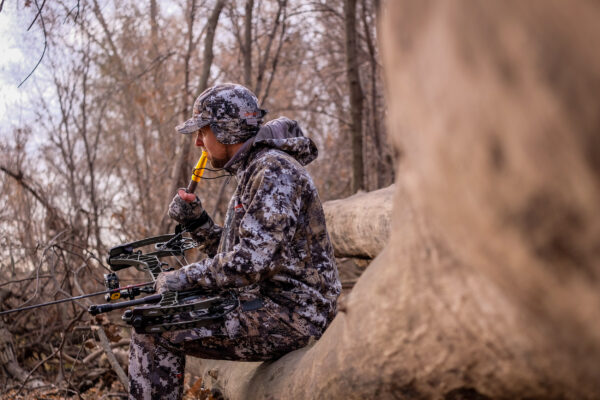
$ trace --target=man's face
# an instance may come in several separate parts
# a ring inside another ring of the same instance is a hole
[[[209,125],[198,131],[195,146],[202,147],[207,153],[208,159],[211,163],[212,167],[217,168],[222,168],[230,158],[227,151],[227,146],[217,141],[216,137]]]

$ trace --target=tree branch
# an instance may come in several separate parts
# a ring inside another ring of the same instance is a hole
[[[35,4],[38,10],[36,16],[27,30],[29,30],[33,24],[37,19],[38,15],[41,21],[44,38],[44,46],[43,51],[38,61],[31,72],[27,76],[17,87],[20,88],[28,79],[33,74],[40,64],[46,52],[47,48],[47,33],[44,20],[41,11],[45,4],[45,0],[39,8],[37,0],[35,0]]]

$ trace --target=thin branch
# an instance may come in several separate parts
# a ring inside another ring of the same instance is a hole
[[[29,379],[32,374],[42,365],[47,361],[55,356],[59,349],[55,349],[52,354],[51,354],[42,360],[37,364],[34,367],[28,374],[23,381],[17,392],[15,396],[18,396]]]
[[[38,13],[36,17],[32,22],[32,26],[33,24],[37,18],[38,14],[39,15],[42,26],[42,28],[44,36],[44,48],[42,54],[39,59],[37,63],[33,69],[27,76],[17,87],[20,88],[36,70],[40,64],[44,56],[47,49],[47,33],[45,25],[43,16],[41,13],[41,9],[38,5],[38,4],[37,0],[35,0],[36,7],[38,8]],[[42,4],[42,8],[44,6],[45,2],[45,0]],[[31,28],[31,24],[28,29]]]
[[[268,37],[267,44],[264,52],[262,57],[259,62],[258,69],[258,73],[256,82],[255,93],[259,94],[262,89],[262,83],[266,67],[267,61],[271,52],[271,48],[278,28],[281,23],[281,16],[282,12],[286,13],[285,12],[287,5],[287,0],[279,1],[278,2],[278,8],[274,23],[271,31]],[[282,29],[282,35],[285,31],[285,25]],[[285,24],[285,15],[283,21]],[[280,43],[279,50],[281,47],[281,41]],[[273,64],[276,65],[276,60]],[[278,53],[274,56],[277,57]]]
[[[88,355],[82,360],[82,365],[86,365],[93,361],[97,358],[102,354],[104,353],[104,349],[98,349]],[[110,347],[113,348],[123,347],[131,345],[130,344],[130,339],[122,339],[115,343],[110,343]]]
[[[65,17],[65,19],[63,23],[65,23],[67,19],[70,15],[74,9],[77,9],[77,12],[74,18],[74,21],[77,21],[78,17],[80,13],[80,0],[78,0],[77,3],[77,5],[75,6],[70,10],[69,11]]]
[[[284,8],[283,13],[284,13],[282,22],[282,26],[278,46],[272,61],[272,66],[271,73],[267,82],[267,85],[261,101],[264,104],[269,95],[270,89],[275,76],[279,59],[280,54],[284,41],[286,31],[287,23],[287,9]],[[286,6],[286,1],[283,1],[284,7]]]
[[[32,194],[52,215],[59,219],[61,225],[66,226],[68,225],[53,206],[37,193],[36,190],[25,181],[26,179],[22,171],[15,172],[11,170],[4,166],[0,165],[0,170],[4,172],[11,177],[17,181],[24,189]]]
[[[73,364],[68,378],[66,387],[65,392],[65,396],[66,394],[66,390],[71,386],[70,382],[76,365],[78,361],[82,351],[85,344],[85,339],[86,341],[88,334],[89,336],[89,332],[88,331],[82,341],[81,345],[74,361],[69,361]],[[78,396],[81,398],[81,396],[79,396],[79,392],[77,391]]]
[[[123,369],[116,359],[112,351],[110,343],[102,326],[98,324],[98,329],[97,331],[101,346],[103,349],[111,366],[117,375],[124,388],[128,391],[129,389],[128,378]],[[78,281],[74,275],[74,280],[73,282],[76,289],[82,294],[84,293]],[[88,306],[92,304],[89,300],[85,299],[84,302],[88,304]]]
[[[64,335],[58,348],[53,350],[52,354],[51,354],[41,361],[31,370],[23,381],[18,391],[15,396],[18,396],[29,379],[32,374],[43,364],[54,356],[63,349],[65,341],[66,335]],[[86,311],[87,310],[83,310],[80,314],[71,321],[64,331],[64,332],[68,332],[73,326],[75,322],[79,321]]]
[[[17,280],[13,280],[3,283],[0,284],[0,287],[15,283],[18,283],[30,280],[37,279],[49,278],[52,276],[50,275],[41,275],[37,277],[33,277],[25,278]]]
[[[41,17],[42,10],[45,4],[46,0],[43,2],[41,7],[38,6],[37,1],[38,0],[35,0],[36,7],[38,10],[34,18],[30,24],[27,29],[28,32],[36,21],[38,17]],[[41,19],[43,19],[42,17]]]

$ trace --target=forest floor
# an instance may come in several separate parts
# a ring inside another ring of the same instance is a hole
[[[115,399],[127,399],[127,394],[122,385],[116,378],[114,374],[111,373],[106,376],[98,380],[95,385],[88,388],[84,391],[78,392],[72,389],[67,389],[65,385],[49,385],[33,389],[28,389],[24,388],[20,390],[18,385],[12,388],[0,395],[0,399],[23,400],[39,400],[78,399],[86,400]],[[219,396],[213,396],[209,390],[203,388],[202,379],[186,373],[184,381],[184,391],[183,400],[220,400]]]

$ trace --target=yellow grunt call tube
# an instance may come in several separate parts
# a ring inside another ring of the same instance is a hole
[[[203,151],[201,156],[196,165],[187,188],[187,193],[192,193],[196,190],[197,186],[201,179],[207,162],[207,152]]]

